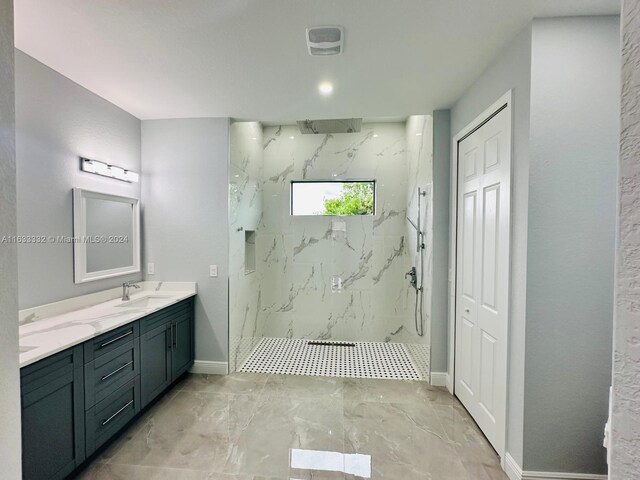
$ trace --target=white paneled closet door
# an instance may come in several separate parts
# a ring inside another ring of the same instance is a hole
[[[509,287],[510,193],[511,135],[511,107],[505,103],[485,123],[458,142],[457,238],[455,340],[455,394],[467,409],[500,455],[504,454],[506,411],[508,311]]]

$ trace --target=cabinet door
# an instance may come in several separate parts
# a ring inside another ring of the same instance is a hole
[[[140,349],[141,402],[143,407],[145,406],[170,385],[172,380],[171,373],[171,324],[168,323],[158,326],[141,336]]]
[[[27,480],[48,480],[64,478],[84,461],[84,395],[82,355],[82,345],[48,358],[21,370],[22,434],[22,452],[23,478]]]
[[[172,322],[172,342],[173,346],[172,351],[172,381],[174,381],[189,369],[193,363],[193,316],[190,314]]]

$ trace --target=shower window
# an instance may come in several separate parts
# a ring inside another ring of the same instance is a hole
[[[375,215],[375,199],[376,189],[374,180],[352,181],[291,181],[291,215],[299,216],[308,215],[329,215],[340,216],[363,215]]]

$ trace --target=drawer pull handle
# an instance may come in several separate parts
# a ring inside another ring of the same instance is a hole
[[[177,348],[178,336],[177,324],[174,324],[173,326],[175,333],[173,343],[173,347],[176,348]]]
[[[102,422],[102,426],[104,426],[114,419],[116,417],[121,413],[135,401],[131,400],[111,416],[109,418]]]
[[[100,348],[103,348],[115,342],[132,334],[133,332],[133,330],[131,330],[113,339],[103,343],[100,346]]]
[[[133,361],[130,361],[110,373],[101,377],[101,381],[104,381],[120,371],[133,364]]]

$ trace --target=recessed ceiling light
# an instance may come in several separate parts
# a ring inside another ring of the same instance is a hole
[[[296,137],[293,136],[288,137],[292,140]]]
[[[320,84],[318,88],[321,94],[326,96],[330,95],[333,91],[333,85],[329,82],[324,82]]]

